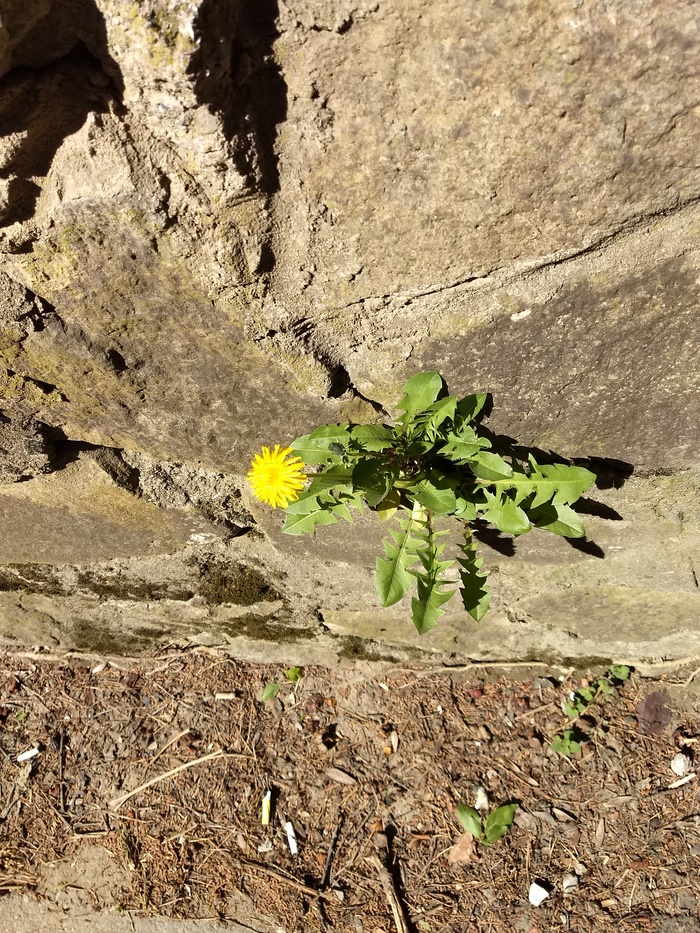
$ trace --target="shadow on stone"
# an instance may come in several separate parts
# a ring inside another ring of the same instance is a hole
[[[510,557],[514,556],[516,552],[516,548],[514,539],[503,535],[500,530],[490,525],[486,522],[482,520],[478,520],[472,524],[472,531],[473,535],[479,542],[488,546],[495,551],[504,556]]]
[[[62,4],[52,4],[48,15],[40,16],[4,59],[4,76],[0,85],[0,137],[13,137],[10,147],[0,147],[0,226],[25,221],[33,216],[35,205],[41,190],[35,179],[47,175],[55,155],[62,142],[81,127],[90,113],[105,112],[111,101],[120,101],[123,85],[119,68],[109,55],[104,19],[93,0],[75,0]],[[11,20],[8,27],[13,34]]]
[[[195,92],[199,101],[221,116],[225,135],[235,146],[234,156],[238,170],[247,177],[252,187],[269,195],[279,190],[279,173],[275,145],[278,125],[287,118],[287,86],[272,53],[274,42],[278,35],[276,23],[278,12],[278,0],[203,0],[195,26],[200,47],[191,60],[189,71],[195,78]]]

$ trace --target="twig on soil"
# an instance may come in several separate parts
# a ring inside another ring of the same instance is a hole
[[[374,855],[368,857],[368,861],[374,865],[380,880],[393,915],[397,933],[410,933],[409,927],[406,919],[403,906],[399,898],[392,876],[378,856]]]
[[[330,879],[330,875],[332,860],[335,848],[342,826],[342,819],[338,821],[338,822],[330,842],[326,857],[324,870],[320,885],[320,890],[323,891],[327,886]]]
[[[160,750],[149,763],[153,765],[163,753],[171,746],[190,733],[191,729],[187,728],[181,732],[170,739]]]
[[[683,681],[668,681],[669,685],[679,686],[686,687],[690,685],[693,680],[700,672],[700,666],[690,673],[690,675]]]
[[[162,781],[170,778],[183,771],[196,765],[222,757],[234,757],[226,754],[223,750],[219,749],[217,751],[185,763],[169,771],[157,776],[142,784],[133,790],[122,796],[111,800],[108,805],[110,810],[117,810],[129,799],[146,789]],[[237,757],[248,757],[246,756],[234,756]]]
[[[253,862],[248,861],[244,863],[239,863],[242,869],[249,868],[267,875],[311,896],[328,900],[334,900],[333,896],[326,892],[320,891],[288,877],[275,869]]]

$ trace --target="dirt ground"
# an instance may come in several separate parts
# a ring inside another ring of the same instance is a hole
[[[699,673],[690,669],[652,681],[635,675],[602,691],[599,672],[547,672],[521,680],[474,667],[436,672],[356,665],[331,671],[309,667],[295,683],[279,666],[247,665],[198,647],[139,661],[47,660],[41,653],[5,654],[0,672],[0,892],[27,892],[67,913],[96,909],[177,918],[233,918],[252,930],[400,933],[584,931],[684,933],[700,930],[700,810],[693,758],[700,754]],[[455,805],[486,805],[492,809],[506,803],[519,803],[513,827],[491,847],[464,837],[449,859],[462,831]],[[574,693],[592,685],[595,698],[579,719],[562,709]],[[549,746],[569,728],[582,747],[565,758]],[[693,777],[672,772],[670,763],[681,751]],[[533,881],[549,893],[539,907],[528,899]],[[285,823],[294,827],[299,854],[291,854]],[[262,824],[262,801],[270,790],[270,825]],[[262,702],[263,689],[280,683],[278,696]]]

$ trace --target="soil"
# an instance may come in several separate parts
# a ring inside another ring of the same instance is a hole
[[[47,659],[41,652],[4,655],[0,677],[0,890],[43,899],[65,912],[102,908],[152,917],[236,919],[251,930],[443,933],[553,930],[680,933],[700,931],[700,809],[696,776],[681,783],[669,765],[678,752],[700,756],[699,671],[674,672],[655,681],[632,675],[601,691],[600,672],[548,672],[518,680],[497,677],[475,666],[434,672],[359,663],[332,670],[309,668],[300,672],[238,662],[202,647],[192,650],[175,649],[148,659],[102,663],[79,658]],[[456,805],[484,803],[491,809],[517,802],[514,824],[492,846],[463,836]],[[579,719],[562,709],[573,693],[592,686],[595,697]],[[569,728],[582,745],[567,758],[550,747]],[[528,900],[533,881],[550,893],[538,908]],[[262,824],[262,800],[271,791],[271,823]],[[277,696],[263,703],[262,690],[272,682],[281,685]],[[285,824],[293,824],[299,853],[291,854]],[[16,759],[33,748],[39,752],[23,762]]]

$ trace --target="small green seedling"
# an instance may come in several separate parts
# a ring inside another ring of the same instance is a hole
[[[483,845],[489,846],[506,834],[513,822],[515,814],[519,806],[517,803],[503,805],[490,813],[483,823],[478,812],[473,808],[459,802],[457,809],[458,816],[465,831],[470,833],[475,839]]]
[[[631,670],[627,665],[613,664],[607,674],[580,688],[572,695],[570,699],[562,704],[562,711],[574,722],[586,714],[596,701],[600,695],[614,695],[616,686],[629,679]],[[551,746],[552,750],[565,757],[569,757],[580,752],[583,743],[589,741],[590,737],[578,727],[574,726],[554,736]]]
[[[284,674],[287,679],[293,683],[296,684],[302,679],[303,675],[303,671],[301,667],[296,666],[284,670]]]
[[[267,702],[275,698],[281,689],[281,684],[277,683],[269,683],[264,688],[261,695],[261,702]]]
[[[555,735],[551,745],[552,750],[565,757],[569,757],[581,751],[582,745],[581,741],[577,740],[576,736],[582,736],[579,730],[567,729],[563,733]]]

